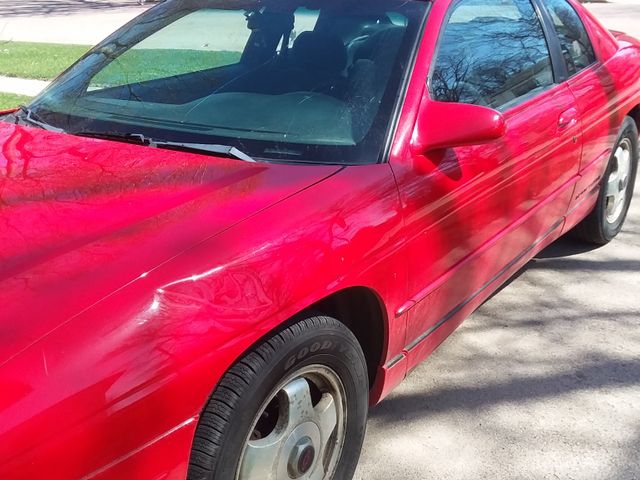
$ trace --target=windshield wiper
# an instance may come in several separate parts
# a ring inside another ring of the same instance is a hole
[[[256,162],[252,157],[235,147],[224,145],[196,143],[163,141],[153,139],[136,133],[102,132],[81,131],[72,133],[78,136],[120,141],[139,144],[157,148],[161,148],[181,150],[189,150],[199,152],[206,152],[238,159],[247,162],[254,163]]]
[[[152,145],[152,140],[141,134],[130,133],[108,132],[78,131],[80,132],[73,132],[73,135],[84,137],[119,141],[144,145]]]
[[[40,118],[37,114],[27,107],[23,105],[20,105],[18,110],[26,115],[20,117],[16,116],[16,120],[23,120],[31,124],[39,127],[45,130],[58,133],[65,133],[64,130],[53,126],[49,124]]]
[[[163,148],[191,150],[195,151],[212,153],[238,159],[247,162],[256,163],[256,160],[236,147],[225,145],[194,143],[187,143],[163,141],[152,141],[148,144],[153,147]]]

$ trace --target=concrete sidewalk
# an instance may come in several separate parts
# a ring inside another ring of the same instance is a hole
[[[13,17],[28,17],[58,15],[68,15],[80,13],[97,12],[112,12],[138,6],[138,0],[18,0],[0,0],[0,18]],[[149,0],[147,3],[156,3]]]
[[[148,6],[140,7],[136,0],[39,0],[0,0],[0,41],[24,41],[28,42],[94,45],[153,5],[155,2],[147,2]],[[0,76],[0,92],[31,96],[35,96],[47,86],[49,82]]]
[[[29,96],[34,96],[41,92],[45,88],[49,85],[49,82],[36,80],[24,79],[10,77],[0,76],[0,92]]]
[[[112,1],[58,0],[0,0],[0,41],[20,41],[90,45],[94,45],[154,4],[142,7],[135,0]]]

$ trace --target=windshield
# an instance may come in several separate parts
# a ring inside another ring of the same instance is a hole
[[[267,0],[263,1],[195,0],[168,0],[145,13],[93,49],[30,104],[34,117],[72,134],[107,134],[112,138],[134,134],[163,142],[185,142],[232,146],[256,159],[326,163],[374,163],[378,161],[411,54],[426,13],[426,2],[398,0]]]

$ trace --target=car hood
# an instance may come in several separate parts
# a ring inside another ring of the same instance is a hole
[[[60,325],[121,288],[147,275],[151,270],[197,244],[206,240],[278,202],[326,178],[340,169],[335,166],[301,166],[245,163],[235,160],[72,136],[0,122],[0,366]]]

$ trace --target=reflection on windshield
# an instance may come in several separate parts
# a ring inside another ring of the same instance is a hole
[[[255,2],[169,1],[155,8],[93,50],[42,94],[30,107],[48,123],[70,132],[136,132],[160,141],[234,146],[252,157],[336,163],[377,162],[411,49],[425,15],[425,3],[387,0],[369,2],[321,0],[311,10],[303,0],[261,2],[258,8]]]

